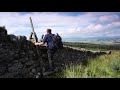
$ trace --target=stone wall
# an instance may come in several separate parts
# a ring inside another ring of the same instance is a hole
[[[83,50],[77,49],[72,47],[66,46],[63,47],[65,48],[61,50],[56,53],[54,58],[56,63],[56,66],[64,67],[64,65],[73,64],[81,64],[81,63],[85,65],[87,64],[87,60],[91,58],[94,58],[101,55],[106,54],[107,54],[107,52],[103,52],[99,51],[98,52],[94,52]]]
[[[6,32],[7,30],[1,27],[0,30],[0,34],[3,34],[1,35],[0,36],[0,78],[35,78],[38,73],[40,69],[40,63],[38,59],[38,57],[36,53],[36,49],[33,43],[29,41],[26,40],[26,42],[21,44],[23,45],[22,46],[18,45],[22,43],[18,42],[20,43],[16,42],[15,42],[10,39],[10,34],[9,36]],[[43,55],[39,56],[43,58],[44,63],[47,63],[47,64],[46,64],[48,67],[47,57],[47,52],[46,54],[47,50],[45,49],[39,51],[43,53]]]
[[[36,49],[33,43],[29,41],[27,41],[24,43],[22,43],[22,47],[16,46],[19,44],[15,42],[14,42],[9,39],[9,35],[7,34],[7,30],[4,28],[0,28],[0,62],[0,78],[36,78],[36,77],[40,71],[40,61],[38,59],[37,52],[36,54]],[[97,56],[97,55],[106,54],[105,52],[97,52],[83,51],[68,47],[64,47],[64,49],[57,51],[54,57],[55,65],[56,69],[60,69],[60,68],[65,66],[65,64],[70,64],[68,63],[77,64],[81,63],[86,64],[87,59],[89,58],[93,58]],[[42,52],[42,55],[40,56],[43,60],[43,64],[44,68],[43,70],[44,72],[48,70],[49,67],[47,55],[47,49],[41,49],[38,51]]]

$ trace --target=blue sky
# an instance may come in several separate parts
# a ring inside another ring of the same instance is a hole
[[[5,25],[7,30],[8,30],[8,34],[23,35],[29,37],[30,33],[32,30],[30,24],[29,17],[32,17],[33,22],[35,30],[35,33],[36,31],[38,37],[41,37],[41,35],[46,33],[46,29],[49,28],[51,28],[53,33],[58,33],[60,34],[62,38],[80,38],[97,37],[103,37],[112,36],[110,37],[120,36],[120,12],[0,12],[0,26],[1,26]]]

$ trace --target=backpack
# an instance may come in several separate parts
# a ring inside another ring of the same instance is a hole
[[[49,36],[52,36],[53,43],[53,47],[56,47],[57,49],[58,50],[63,48],[63,45],[61,37],[57,34],[58,35],[53,34]]]

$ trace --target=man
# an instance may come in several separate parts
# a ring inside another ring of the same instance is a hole
[[[35,43],[35,45],[40,45],[40,46],[45,44],[46,43],[47,43],[48,51],[47,50],[48,56],[48,58],[50,67],[50,71],[54,71],[54,64],[53,57],[55,53],[57,50],[57,49],[53,44],[52,34],[53,35],[51,32],[51,29],[47,29],[47,33],[44,38],[42,42],[38,43]]]

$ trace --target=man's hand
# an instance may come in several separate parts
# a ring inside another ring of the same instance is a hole
[[[40,46],[44,45],[44,42],[39,42],[41,43],[35,43],[35,45],[39,45]]]
[[[40,45],[40,43],[35,43],[35,45]]]

